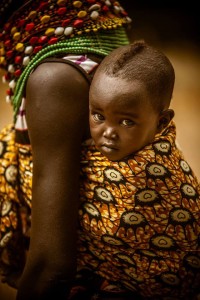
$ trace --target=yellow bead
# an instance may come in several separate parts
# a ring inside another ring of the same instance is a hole
[[[46,23],[50,20],[50,16],[48,15],[44,15],[41,19],[41,21],[43,24]]]
[[[18,40],[19,40],[21,36],[20,32],[17,32],[13,35],[13,39],[17,41]]]
[[[45,35],[50,36],[54,34],[55,30],[54,28],[49,28],[45,31]]]
[[[31,11],[28,16],[29,19],[34,19],[37,15],[37,11]]]
[[[0,48],[0,54],[1,56],[5,54],[5,49],[4,48]]]
[[[99,30],[97,28],[93,28],[93,32],[97,32]]]
[[[58,6],[64,6],[65,5],[67,1],[65,0],[58,0],[57,3]]]
[[[81,11],[77,14],[78,18],[84,18],[87,14],[87,12],[85,11]]]
[[[17,51],[22,52],[24,49],[24,44],[22,43],[18,43],[15,48],[16,50]]]
[[[74,7],[79,8],[82,6],[82,2],[80,1],[74,1],[73,4]]]
[[[17,33],[17,28],[15,27],[14,26],[11,30],[11,34],[13,35],[16,31]]]
[[[0,58],[0,64],[4,64],[5,60],[5,58],[6,57],[2,56]]]

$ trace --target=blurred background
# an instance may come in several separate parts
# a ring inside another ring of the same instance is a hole
[[[128,12],[133,21],[131,27],[128,31],[130,42],[139,39],[143,39],[162,50],[169,58],[174,66],[176,74],[176,79],[174,93],[171,106],[175,111],[175,120],[177,127],[177,136],[178,142],[184,153],[186,159],[196,174],[199,179],[200,177],[200,98],[200,33],[199,18],[197,14],[197,4],[192,1],[188,2],[184,5],[182,2],[174,9],[174,0],[170,6],[170,1],[162,1],[160,5],[152,1],[148,4],[144,1],[122,0],[120,2]],[[8,86],[0,83],[0,128],[12,121],[12,111],[10,105],[5,102],[5,92]],[[15,294],[14,290],[3,285],[0,285],[0,300],[10,300],[14,299]],[[0,76],[3,74],[1,71]]]

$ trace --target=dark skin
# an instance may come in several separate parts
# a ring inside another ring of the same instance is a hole
[[[17,300],[26,300],[67,299],[76,269],[75,255],[76,251],[76,229],[78,212],[80,157],[81,142],[89,137],[88,108],[89,85],[86,79],[72,66],[61,63],[43,63],[29,77],[26,90],[26,113],[34,160],[32,199],[32,222],[30,246],[24,271],[18,283]],[[101,300],[110,300],[110,297],[102,297]],[[120,295],[116,300],[125,300]]]
[[[27,121],[33,153],[34,168],[33,173],[32,206],[32,222],[30,248],[23,274],[21,278],[17,295],[17,300],[48,299],[66,299],[72,282],[76,267],[76,229],[78,212],[79,180],[79,167],[81,143],[88,135],[88,102],[89,84],[82,74],[72,66],[61,63],[48,63],[40,64],[30,76],[27,83],[26,94]]]

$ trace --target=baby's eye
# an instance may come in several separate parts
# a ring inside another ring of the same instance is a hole
[[[97,113],[93,113],[95,114],[92,114],[94,120],[97,121],[103,121],[104,119],[104,118],[101,114]]]
[[[124,126],[133,126],[134,124],[134,122],[133,121],[128,119],[123,119],[125,120],[122,120],[121,124]]]

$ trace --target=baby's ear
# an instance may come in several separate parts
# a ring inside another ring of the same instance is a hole
[[[167,126],[173,118],[174,116],[174,110],[170,109],[166,109],[168,110],[165,110],[160,113],[158,125],[158,132],[161,132],[166,126],[167,128]]]

